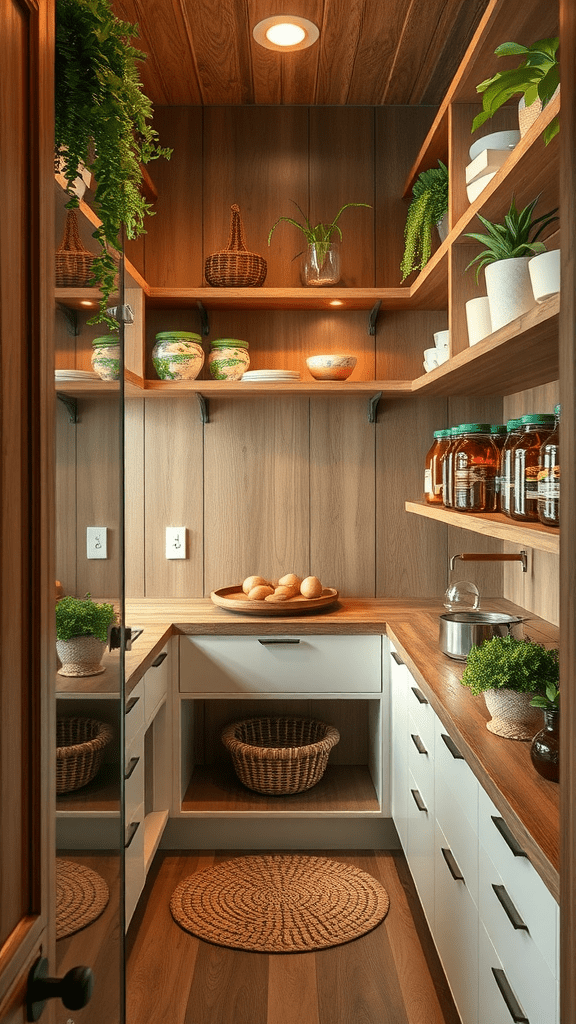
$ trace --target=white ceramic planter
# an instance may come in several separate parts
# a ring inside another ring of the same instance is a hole
[[[535,301],[539,303],[560,292],[560,250],[556,249],[539,254],[530,259],[528,266]]]
[[[490,264],[485,267],[485,277],[490,313],[491,326],[493,332],[511,322],[532,308],[535,303],[528,267],[531,256],[509,259],[504,259]]]
[[[471,346],[475,344],[492,333],[492,328],[489,303],[487,296],[480,296],[467,301],[465,305],[469,343]]]

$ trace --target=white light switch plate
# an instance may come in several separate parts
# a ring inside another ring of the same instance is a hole
[[[170,527],[166,529],[166,559],[186,559],[186,527]]]
[[[107,559],[107,527],[87,527],[87,559]]]

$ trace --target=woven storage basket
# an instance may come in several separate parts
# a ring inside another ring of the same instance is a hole
[[[338,743],[340,736],[336,728],[318,720],[289,717],[259,717],[234,722],[225,727],[221,735],[223,744],[231,754],[235,771],[240,781],[249,789],[269,795],[285,795],[298,793],[313,787],[323,776],[331,749]]]
[[[64,793],[78,789],[88,784],[96,775],[100,767],[105,748],[113,736],[111,725],[91,719],[72,717],[57,719],[56,782],[56,793]]]
[[[63,239],[56,252],[56,287],[85,287],[90,281],[92,264],[96,256],[84,247],[79,235],[76,213],[74,209],[69,209],[67,215]]]
[[[243,240],[243,228],[238,205],[234,203],[231,207],[231,222],[229,239],[226,249],[219,251],[208,256],[205,262],[205,276],[209,285],[216,287],[248,287],[261,286],[265,281],[267,270],[267,264],[264,258],[259,255],[247,251]]]

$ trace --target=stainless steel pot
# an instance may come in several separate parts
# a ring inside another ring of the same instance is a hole
[[[472,611],[468,612],[453,612],[440,615],[439,643],[443,653],[456,660],[466,660],[471,648],[493,637],[510,635],[517,639],[522,639],[524,635],[523,623],[524,619],[503,613]]]

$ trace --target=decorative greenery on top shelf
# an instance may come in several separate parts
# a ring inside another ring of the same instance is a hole
[[[143,178],[141,166],[159,157],[170,158],[171,150],[158,146],[158,135],[148,123],[153,114],[151,102],[143,93],[136,62],[145,59],[145,55],[131,45],[130,39],[137,35],[137,26],[119,20],[112,12],[109,0],[56,0],[55,107],[55,134],[56,164],[67,179],[70,198],[67,207],[78,207],[79,200],[72,192],[72,184],[78,173],[78,164],[84,164],[96,179],[95,206],[102,223],[93,235],[102,250],[93,263],[93,283],[102,289],[100,311],[91,322],[106,322],[115,331],[119,326],[105,312],[117,272],[117,261],[114,257],[120,250],[122,227],[130,240],[144,233],[144,216],[153,212],[140,191]]]
[[[484,641],[481,645],[472,647],[468,656],[461,683],[469,688],[475,696],[491,689],[509,689],[518,692],[545,694],[551,684],[558,685],[559,677],[559,654],[557,649],[548,649],[529,638],[517,639],[511,636],[493,638]]]
[[[422,172],[415,181],[412,192],[412,199],[408,210],[404,236],[405,250],[401,263],[402,281],[415,270],[421,270],[430,259],[432,247],[432,230],[443,218],[448,210],[448,169],[440,159],[439,166]]]
[[[532,214],[539,199],[540,195],[521,211],[517,212],[514,196],[503,224],[494,224],[477,213],[478,218],[486,228],[488,234],[468,233],[465,235],[484,244],[486,248],[469,263],[466,270],[478,263],[476,275],[477,281],[482,267],[499,260],[515,258],[538,254],[546,251],[546,246],[537,240],[542,231],[557,218],[557,208],[532,221]]]
[[[503,43],[494,51],[497,56],[523,55],[525,59],[521,65],[517,68],[499,72],[476,87],[478,93],[483,93],[483,110],[473,119],[472,132],[482,125],[505,103],[514,95],[523,95],[527,108],[539,98],[544,108],[551,99],[559,84],[559,63],[556,55],[559,43],[558,36],[539,40],[528,47],[512,42]],[[544,138],[546,145],[559,131],[559,120],[556,116],[545,129]]]
[[[270,245],[273,232],[280,222],[285,221],[298,228],[306,237],[308,244],[315,245],[318,257],[319,269],[323,266],[334,233],[338,234],[340,240],[342,240],[342,232],[337,222],[344,210],[350,207],[362,207],[371,208],[369,203],[348,203],[341,207],[332,222],[328,224],[320,222],[315,226],[311,224],[309,217],[305,215],[300,207],[295,201],[291,200],[299,211],[304,221],[304,225],[291,217],[282,216],[275,222],[270,230],[268,238],[268,245]],[[292,258],[295,259],[302,254],[302,250]]]
[[[56,636],[57,640],[67,641],[80,636],[93,636],[105,643],[108,636],[108,628],[115,620],[116,614],[112,605],[107,603],[95,603],[88,593],[84,599],[68,596],[61,599],[56,605]]]

